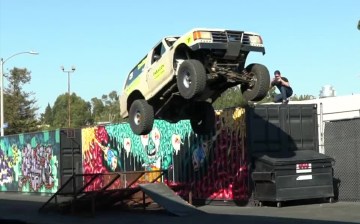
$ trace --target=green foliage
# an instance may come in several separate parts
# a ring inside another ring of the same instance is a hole
[[[249,104],[243,99],[241,91],[240,86],[236,86],[225,91],[213,104],[214,108],[217,109],[221,109],[235,107],[245,107]],[[275,88],[271,88],[268,93],[266,97],[262,100],[256,103],[259,103],[257,104],[272,102],[275,94]]]
[[[40,122],[42,126],[43,131],[45,129],[46,129],[52,125],[53,121],[52,109],[49,103],[46,108],[44,113],[41,114],[40,118]]]
[[[70,128],[80,128],[92,124],[91,108],[90,104],[74,93],[70,97]],[[59,96],[56,100],[52,109],[52,119],[51,128],[58,128],[69,127],[69,119],[68,110],[69,96],[67,93]]]
[[[70,115],[71,128],[79,128],[90,125],[101,123],[118,123],[123,121],[120,116],[119,98],[116,91],[112,91],[108,95],[104,94],[101,99],[95,97],[91,99],[91,102],[87,102],[80,97],[73,93],[71,96],[70,106],[71,116]],[[69,127],[69,118],[68,114],[69,108],[69,102],[68,93],[58,96],[53,106],[48,105],[45,110],[40,119],[42,126],[42,130]]]
[[[73,93],[71,96],[70,106],[71,116],[70,115],[71,128],[79,128],[90,125],[101,123],[119,123],[123,121],[120,116],[119,98],[116,91],[111,91],[108,95],[104,94],[101,99],[95,97],[91,99],[91,102],[87,102],[80,97]],[[68,114],[69,108],[69,102],[68,93],[58,96],[52,108],[49,104],[46,108],[44,113],[42,113],[40,119],[42,126],[41,125],[42,130],[69,127],[69,118]]]
[[[235,86],[237,87],[230,88],[223,93],[217,100],[215,100],[213,104],[215,110],[216,109],[222,109],[234,107],[243,107],[247,105],[247,103],[243,98],[241,92],[240,86]]]
[[[95,123],[118,123],[124,120],[120,117],[120,110],[119,97],[116,91],[112,91],[107,95],[102,95],[101,99],[96,98],[96,97],[91,99],[92,109],[92,113]]]
[[[265,103],[269,103],[274,101],[274,97],[277,93],[276,94],[276,89],[277,88],[274,87],[270,88],[268,92],[266,97],[262,100],[259,102],[258,103],[258,104]]]
[[[95,121],[97,121],[101,120],[101,117],[104,111],[105,106],[104,105],[101,99],[99,99],[95,97],[91,99],[92,109],[92,114]]]
[[[36,99],[31,97],[34,93],[23,91],[23,86],[31,81],[31,73],[26,69],[20,69],[15,67],[15,68],[11,70],[8,76],[6,76],[8,82],[8,87],[4,89],[4,123],[8,123],[8,127],[4,131],[5,135],[15,134],[19,133],[39,131],[39,123],[36,118],[36,113],[38,109],[35,105],[36,103]]]
[[[68,126],[68,94],[63,94],[59,96],[58,96],[52,108],[52,122],[51,126],[55,128],[69,127]]]

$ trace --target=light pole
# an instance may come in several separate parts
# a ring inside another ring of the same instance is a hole
[[[72,65],[71,70],[65,70],[63,65],[62,67],[61,65],[61,70],[66,73],[68,74],[68,128],[72,127],[71,126],[71,104],[70,87],[70,73],[73,73],[76,69],[74,65],[73,67]]]
[[[24,51],[26,52],[22,52],[16,53],[5,59],[1,58],[0,63],[0,83],[1,87],[0,94],[0,104],[1,110],[0,117],[0,121],[1,137],[4,136],[4,103],[3,94],[4,90],[3,81],[3,67],[6,62],[13,57],[14,57],[21,54],[30,54],[37,55],[38,53],[39,52],[29,51]]]

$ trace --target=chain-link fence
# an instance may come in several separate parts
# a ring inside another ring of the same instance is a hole
[[[360,119],[352,119],[350,120],[343,120],[330,122],[326,122],[324,134],[325,140],[324,144],[325,146],[325,153],[335,159],[334,172],[335,196],[341,201],[360,201]]]

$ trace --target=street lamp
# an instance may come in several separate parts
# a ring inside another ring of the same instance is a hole
[[[11,58],[21,54],[29,54],[36,55],[40,54],[38,52],[30,51],[24,51],[26,52],[22,52],[16,53],[5,59],[1,58],[0,63],[0,82],[1,86],[0,95],[0,106],[1,108],[0,121],[1,137],[4,136],[4,109],[3,94],[4,90],[3,81],[3,65]]]
[[[73,67],[72,65],[71,70],[65,70],[63,65],[62,67],[61,65],[61,70],[66,73],[68,74],[68,128],[72,127],[71,126],[71,105],[70,88],[70,73],[73,73],[76,69],[74,65]]]

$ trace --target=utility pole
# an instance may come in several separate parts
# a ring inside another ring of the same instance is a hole
[[[74,65],[73,67],[72,65],[71,70],[65,70],[64,66],[61,66],[61,70],[64,72],[68,74],[68,128],[71,128],[71,97],[70,93],[71,95],[70,88],[70,74],[75,72],[76,69]]]

